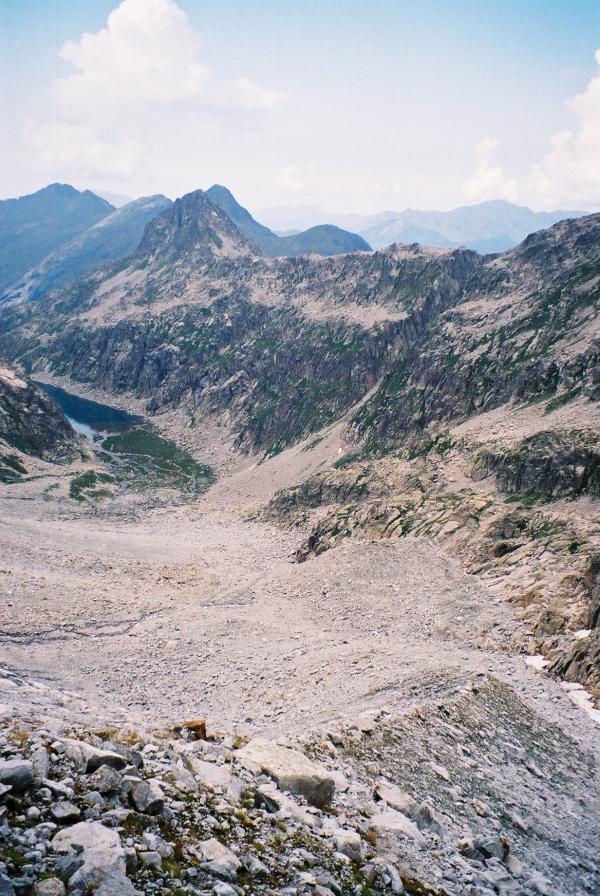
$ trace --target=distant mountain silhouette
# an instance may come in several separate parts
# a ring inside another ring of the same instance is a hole
[[[312,253],[323,255],[340,254],[357,250],[369,251],[370,247],[366,241],[358,235],[329,224],[315,226],[305,231],[286,236],[279,236],[265,226],[256,221],[248,211],[239,204],[228,188],[220,185],[214,185],[206,191],[208,197],[223,210],[236,225],[242,234],[257,245],[264,254],[272,256],[293,256]]]
[[[64,286],[110,262],[131,254],[138,246],[146,225],[172,203],[162,194],[138,199],[114,211],[73,239],[57,248],[6,290],[2,298],[11,300],[24,301],[37,299],[54,289]]]
[[[114,211],[112,205],[88,190],[81,192],[66,184],[52,184],[34,193],[18,198],[0,201],[0,289],[7,287],[58,247],[84,231]]]
[[[396,243],[410,244],[417,242],[423,245],[446,248],[463,246],[484,253],[504,251],[516,245],[530,233],[548,227],[561,220],[580,217],[588,213],[580,210],[539,212],[501,200],[494,200],[445,211],[423,211],[408,209],[400,212],[386,211],[375,215],[341,214],[327,213],[317,206],[281,207],[265,210],[262,215],[275,230],[289,231],[327,222],[342,227],[350,227],[362,236],[375,250]]]

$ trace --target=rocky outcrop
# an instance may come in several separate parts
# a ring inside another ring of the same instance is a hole
[[[54,462],[66,462],[76,456],[79,450],[78,438],[59,407],[53,400],[34,385],[22,372],[0,359],[0,452],[2,447],[6,453],[5,462],[0,464],[0,470],[6,465],[6,457],[10,458],[10,450],[15,449],[23,454]]]
[[[592,432],[572,431],[568,432],[543,432],[524,440],[514,448],[500,453],[485,450],[475,459],[471,476],[477,480],[492,474],[496,476],[496,483],[499,490],[509,494],[524,494],[546,498],[587,494],[600,495],[600,443],[598,435]]]
[[[256,252],[223,211],[211,201],[203,191],[198,190],[178,199],[161,214],[147,225],[136,254],[144,263],[173,261],[182,256],[188,263],[204,263],[223,255],[230,257],[242,255],[251,255]]]

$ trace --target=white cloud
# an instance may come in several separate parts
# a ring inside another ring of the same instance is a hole
[[[275,184],[281,191],[289,193],[298,193],[306,190],[309,181],[316,171],[316,165],[313,163],[304,167],[294,165],[290,165],[282,167],[277,171],[275,178]]]
[[[474,175],[464,183],[463,187],[466,195],[471,201],[478,202],[491,199],[504,199],[515,202],[518,194],[516,181],[512,178],[506,176],[502,167],[494,162],[494,158],[499,141],[488,137],[481,141],[475,149],[476,163],[476,169]]]
[[[200,38],[175,0],[124,0],[107,18],[106,26],[95,33],[84,33],[80,40],[67,42],[59,53],[74,71],[49,87],[50,115],[25,123],[24,139],[36,168],[53,176],[77,181],[95,179],[95,183],[140,176],[159,181],[166,165],[186,164],[197,169],[201,178],[202,151],[210,135],[233,125],[238,132],[252,125],[249,117],[273,106],[284,98],[278,90],[264,88],[241,76],[230,81],[216,79],[202,60]]]
[[[560,207],[566,209],[577,207],[596,208],[600,206],[600,71],[589,80],[584,92],[574,97],[567,105],[576,119],[572,129],[556,133],[550,140],[550,147],[539,162],[533,165],[530,171],[518,181],[506,175],[503,169],[493,161],[499,141],[489,138],[484,139],[476,148],[476,171],[463,185],[464,193],[472,202],[492,198],[503,198],[513,201],[518,200],[539,208],[554,209]],[[600,66],[600,49],[595,54],[595,60]]]
[[[600,205],[600,71],[590,79],[585,91],[574,98],[569,105],[576,119],[576,126],[571,130],[564,131],[552,136],[550,149],[539,164],[534,167],[531,180],[531,191],[538,201],[548,207],[559,205],[587,204],[596,206]],[[595,60],[600,66],[600,49],[595,54]]]

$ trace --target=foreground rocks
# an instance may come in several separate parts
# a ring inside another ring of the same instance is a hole
[[[93,725],[51,715],[38,722],[5,721],[0,739],[0,894],[27,896],[178,894],[321,896],[415,894],[422,896],[560,896],[591,896],[599,891],[600,877],[595,855],[600,811],[596,758],[530,711],[504,684],[481,677],[452,696],[426,703],[396,718],[384,709],[333,725],[302,740],[244,738],[178,726],[139,732],[126,725]]]

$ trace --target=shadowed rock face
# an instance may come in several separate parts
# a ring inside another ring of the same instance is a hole
[[[596,434],[575,431],[568,433],[544,432],[523,441],[513,450],[498,454],[485,452],[477,458],[472,473],[474,479],[482,478],[495,473],[497,486],[502,491],[510,494],[523,493],[552,497],[586,494],[600,495],[600,453]]]
[[[224,255],[231,257],[252,254],[253,249],[233,223],[219,207],[212,203],[203,191],[197,190],[177,200],[162,214],[147,225],[137,252],[138,259],[161,261],[173,260],[183,255],[192,261],[205,261]]]
[[[25,454],[46,460],[64,462],[73,458],[78,452],[78,438],[57,404],[48,396],[35,386],[20,372],[0,359],[0,442]]]

